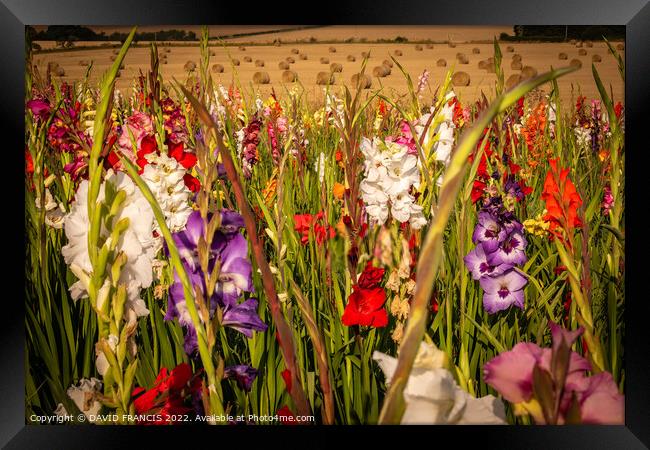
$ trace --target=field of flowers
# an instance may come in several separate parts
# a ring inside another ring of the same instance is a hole
[[[556,79],[574,68],[555,69],[505,91],[499,44],[494,43],[497,97],[467,104],[451,90],[451,70],[445,80],[431,80],[427,72],[408,80],[410,95],[399,99],[359,86],[327,87],[323,104],[311,104],[297,87],[264,99],[238,85],[215,85],[211,77],[207,30],[202,37],[200,66],[184,80],[162,80],[156,46],[152,44],[150,70],[134,81],[132,92],[116,92],[115,78],[133,37],[132,33],[98,85],[57,83],[27,62],[25,119],[26,359],[26,422],[35,415],[57,415],[61,423],[180,424],[188,422],[266,424],[622,424],[624,420],[624,107],[592,72],[602,98],[561,104]],[[624,80],[624,61],[610,45],[611,53]]]

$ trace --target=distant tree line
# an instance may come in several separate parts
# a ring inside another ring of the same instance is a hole
[[[616,40],[625,39],[625,26],[611,25],[590,25],[586,26],[576,25],[517,25],[513,27],[514,32],[514,36],[502,34],[500,39],[507,40],[539,40],[560,41],[573,39],[582,40],[602,40],[603,37],[609,40]]]
[[[56,41],[61,43],[64,47],[69,46],[76,41],[124,41],[129,33],[114,32],[108,35],[104,32],[98,33],[88,27],[71,25],[53,25],[44,30],[38,32],[32,27],[28,27],[28,34],[32,41]],[[193,41],[197,40],[196,32],[191,31],[172,29],[153,32],[137,32],[133,40],[150,41],[156,40],[161,41]]]

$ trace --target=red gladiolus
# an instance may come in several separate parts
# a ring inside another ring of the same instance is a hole
[[[307,214],[298,214],[294,215],[294,229],[301,234],[301,243],[305,244],[309,242],[309,238],[310,230],[313,230],[317,244],[322,244],[325,240],[334,238],[336,234],[333,227],[322,223],[324,220],[324,212],[322,211],[315,215]]]
[[[188,173],[186,173],[183,178],[185,186],[190,190],[190,191],[195,193],[199,191],[201,186],[199,180],[195,177]]]
[[[193,376],[191,368],[187,363],[182,363],[169,372],[167,368],[161,369],[152,389],[146,390],[141,387],[136,387],[132,393],[134,400],[133,404],[137,414],[148,414],[158,416],[157,420],[138,422],[142,424],[160,425],[172,423],[172,416],[188,414],[194,409],[186,404],[186,398],[201,391],[201,379],[197,376]]]
[[[474,181],[472,189],[471,194],[472,203],[474,204],[480,199],[481,199],[484,193],[485,188],[487,187],[486,183],[477,179],[477,180]]]
[[[148,135],[143,138],[140,145],[140,148],[137,152],[137,163],[140,168],[139,172],[141,175],[144,170],[144,167],[149,163],[145,157],[145,156],[152,153],[159,153],[157,143],[154,136]]]
[[[358,282],[358,286],[363,289],[368,289],[378,287],[384,276],[385,270],[386,269],[373,267],[371,261],[368,262],[362,273],[359,278]]]
[[[582,201],[577,191],[575,186],[568,177],[569,169],[558,169],[558,159],[550,159],[551,170],[547,173],[541,198],[545,201],[547,213],[544,217],[545,220],[550,222],[550,231],[559,236],[558,229],[564,230],[568,234],[572,233],[573,229],[581,226],[581,222],[578,216],[578,209],[581,205]]]
[[[292,387],[292,382],[291,373],[289,369],[285,369],[281,374],[287,388],[287,391],[290,392]]]
[[[197,160],[196,155],[190,152],[184,151],[184,146],[182,142],[177,143],[175,144],[170,142],[168,145],[168,154],[175,159],[186,169],[191,169],[196,164]]]
[[[34,165],[33,160],[31,154],[29,150],[25,149],[25,158],[26,164],[25,169],[26,173],[30,175],[34,173]]]
[[[376,327],[383,327],[387,325],[388,321],[387,313],[384,307],[386,296],[384,289],[378,287],[367,289],[361,288],[357,285],[350,296],[348,304],[345,309],[342,318],[342,323],[347,326],[358,325]]]

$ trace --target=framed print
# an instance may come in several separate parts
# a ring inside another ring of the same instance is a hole
[[[469,438],[489,447],[538,448],[645,448],[649,442],[648,304],[643,300],[640,219],[644,174],[642,113],[648,100],[647,26],[650,8],[643,0],[617,5],[604,1],[527,5],[517,2],[395,5],[322,5],[316,14],[289,6],[178,3],[4,2],[2,18],[6,65],[2,75],[8,161],[23,197],[7,182],[5,198],[25,220],[6,232],[13,249],[6,252],[6,284],[12,292],[3,332],[3,442],[8,448],[43,447],[54,439],[68,447],[131,445],[135,436],[150,444],[161,435],[157,425],[171,426],[177,439],[190,444],[197,432],[234,440],[270,432],[305,443],[329,436],[333,444],[354,434],[414,433],[459,442]]]

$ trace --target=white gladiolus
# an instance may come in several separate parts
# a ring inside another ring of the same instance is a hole
[[[45,205],[43,205],[45,210],[45,224],[56,229],[62,229],[63,227],[65,215],[65,210],[63,204],[55,202],[51,193],[48,188],[45,188]],[[37,196],[35,200],[36,208],[41,209],[41,198]]]
[[[417,156],[408,153],[408,147],[394,142],[384,142],[377,138],[369,139],[364,137],[360,145],[360,149],[365,158],[365,176],[360,185],[361,195],[364,202],[366,211],[372,220],[378,224],[385,223],[390,213],[394,219],[402,223],[409,222],[414,229],[418,229],[426,224],[422,211],[422,206],[415,204],[415,197],[410,193],[411,187],[417,188],[420,183],[420,175],[418,165]]]
[[[103,351],[97,349],[96,366],[98,373],[102,376],[104,376],[110,365]],[[110,334],[107,341],[111,350],[115,351],[116,348],[119,341],[117,336]]]
[[[165,216],[166,223],[172,232],[176,232],[184,229],[188,218],[192,211],[188,201],[192,192],[185,186],[183,178],[186,173],[185,168],[179,164],[177,160],[164,154],[158,155],[153,153],[145,156],[149,163],[145,166],[142,177],[154,195]],[[158,230],[157,222],[154,222],[155,229]]]
[[[129,226],[122,236],[116,248],[116,253],[123,252],[128,259],[121,270],[118,282],[125,285],[127,290],[126,312],[133,311],[138,316],[145,316],[149,312],[140,296],[140,290],[149,287],[153,281],[152,264],[160,241],[153,236],[154,222],[153,212],[148,202],[133,182],[125,173],[109,170],[99,190],[98,201],[104,200],[106,183],[112,183],[115,189],[125,191],[126,197],[120,210],[113,219],[113,224],[125,218],[129,218]],[[87,297],[88,279],[93,271],[88,252],[88,235],[90,227],[87,208],[89,183],[85,179],[80,185],[75,196],[75,200],[71,205],[70,213],[66,216],[64,228],[68,242],[61,251],[65,261],[80,279],[69,288],[74,300]],[[111,233],[102,226],[100,232],[101,238],[108,239]]]
[[[320,184],[322,185],[324,181],[325,171],[325,156],[323,152],[320,152],[319,158],[314,164],[314,169],[315,171],[318,175]]]
[[[406,408],[400,424],[435,424],[490,425],[506,424],[505,410],[502,401],[491,395],[479,398],[475,398],[460,388],[455,381],[452,374],[445,368],[446,362],[446,354],[433,345],[422,342],[407,384],[404,390],[404,396]],[[397,366],[397,359],[380,352],[375,351],[372,358],[377,361],[385,376],[387,384],[389,384]]]
[[[95,378],[89,379],[81,379],[78,385],[74,385],[68,388],[67,395],[73,400],[75,404],[91,423],[95,421],[102,405],[97,399],[97,395],[101,393],[102,385],[101,381]],[[61,409],[57,407],[57,411],[65,412],[65,408]]]

